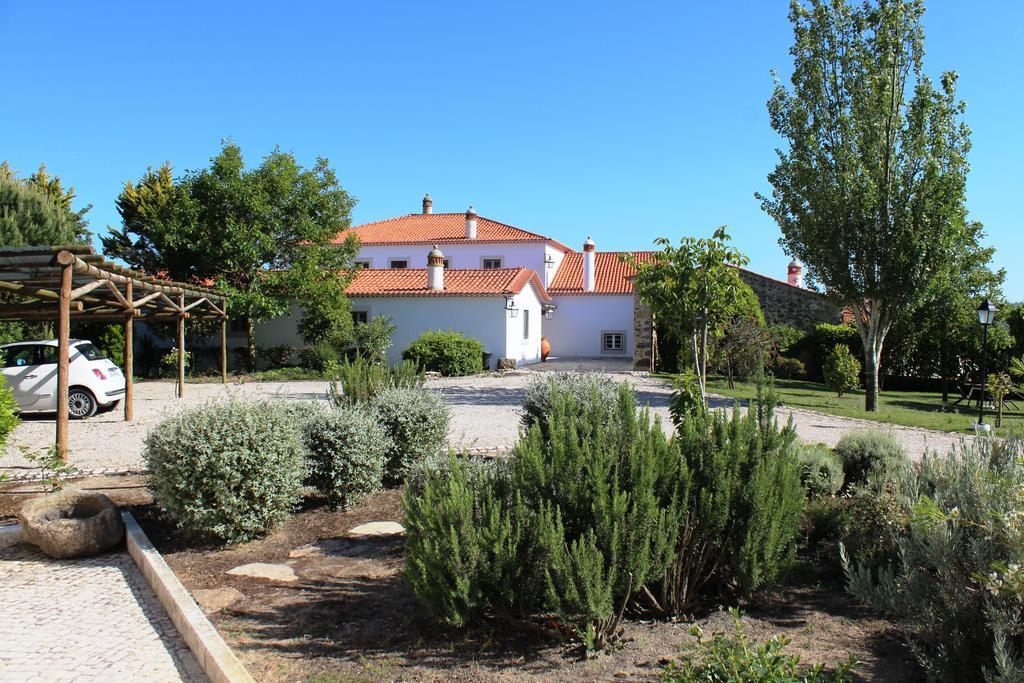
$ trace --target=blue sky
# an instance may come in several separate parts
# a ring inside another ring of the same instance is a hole
[[[95,233],[119,221],[113,202],[123,183],[166,160],[179,172],[204,166],[226,136],[238,142],[252,163],[279,145],[309,165],[317,155],[328,158],[346,188],[360,200],[353,217],[357,223],[419,210],[421,195],[430,191],[436,211],[463,211],[471,202],[482,215],[550,235],[575,247],[590,233],[601,250],[648,248],[656,236],[705,235],[725,223],[756,271],[784,278],[787,260],[777,245],[778,229],[752,195],[765,190],[778,142],[769,128],[765,103],[772,89],[771,69],[789,72],[791,32],[784,0],[649,3],[553,2],[488,3],[300,2],[59,3],[0,0],[0,38],[6,63],[0,110],[0,156],[27,175],[42,163],[76,188],[80,204],[94,204],[89,216]],[[1024,150],[1024,2],[932,0],[926,15],[928,72],[956,69],[974,137],[968,204],[972,217],[983,222],[1007,274],[1006,295],[1024,301],[1024,271],[1014,260],[1024,245],[1020,223]]]

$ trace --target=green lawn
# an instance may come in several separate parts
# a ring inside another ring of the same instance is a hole
[[[966,400],[959,405],[952,404],[959,396],[954,391],[948,404],[943,404],[940,393],[903,391],[882,391],[879,400],[879,412],[869,413],[864,411],[864,392],[859,390],[837,398],[835,392],[821,384],[807,381],[775,379],[775,385],[784,405],[808,409],[830,414],[895,424],[946,431],[973,433],[973,426],[977,419],[977,404],[968,406]],[[708,378],[708,392],[742,399],[751,399],[757,394],[753,382],[736,382],[734,389],[729,389],[724,378]],[[1011,429],[1024,427],[1024,412],[1004,410],[1001,433]],[[995,424],[995,414],[986,407],[985,423]],[[1017,407],[1024,409],[1024,401],[1017,400]]]

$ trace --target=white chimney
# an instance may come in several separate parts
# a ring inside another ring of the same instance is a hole
[[[583,289],[586,293],[595,291],[596,282],[595,263],[596,259],[595,244],[589,235],[583,246]]]
[[[432,214],[432,200],[428,192],[424,197],[422,201],[422,214]]]
[[[477,215],[473,207],[471,205],[465,214],[466,218],[466,238],[474,241],[477,237]]]
[[[443,255],[436,244],[428,254],[427,261],[427,289],[435,291],[442,291],[444,288],[444,270]]]
[[[793,259],[788,266],[787,278],[787,282],[791,285],[798,287],[803,287],[802,265],[795,259]]]

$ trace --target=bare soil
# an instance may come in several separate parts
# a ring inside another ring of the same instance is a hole
[[[630,620],[625,624],[626,645],[613,652],[585,659],[576,645],[556,645],[498,627],[445,629],[426,619],[402,578],[402,539],[355,542],[342,537],[349,528],[369,521],[402,521],[399,490],[386,490],[348,512],[335,512],[311,505],[292,516],[283,528],[260,540],[225,549],[197,548],[183,541],[162,520],[152,504],[133,508],[135,515],[187,589],[236,588],[244,598],[209,617],[258,681],[357,681],[404,680],[509,681],[527,677],[545,681],[630,679],[655,680],[662,665],[695,642],[689,631],[692,621]],[[801,655],[802,662],[831,664],[853,652],[861,663],[858,676],[871,681],[914,681],[920,675],[901,646],[896,626],[857,607],[819,564],[803,563],[777,592],[742,607],[748,636],[761,640],[780,633],[791,639],[790,651]],[[298,582],[287,583],[227,575],[226,570],[249,562],[288,563],[300,577]],[[728,611],[714,611],[696,619],[708,635],[715,631],[733,631]]]

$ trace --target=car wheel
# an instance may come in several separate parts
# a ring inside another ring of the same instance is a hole
[[[69,391],[68,402],[68,410],[70,419],[81,419],[93,416],[97,411],[98,406],[96,401],[92,394],[86,389],[80,388],[74,388]]]

